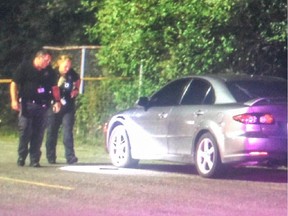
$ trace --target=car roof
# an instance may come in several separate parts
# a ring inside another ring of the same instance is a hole
[[[216,97],[215,100],[215,104],[231,103],[235,103],[236,101],[229,90],[228,90],[226,85],[224,83],[228,82],[239,81],[257,81],[255,80],[262,81],[278,81],[287,82],[285,79],[277,77],[267,76],[254,75],[242,74],[207,74],[205,75],[191,75],[186,77],[186,78],[193,79],[198,78],[206,80],[212,84],[214,88]]]
[[[242,81],[255,80],[270,80],[287,81],[283,78],[273,76],[257,75],[239,74],[235,73],[235,74],[224,74],[219,73],[221,74],[213,74],[195,75],[191,75],[187,77],[196,78],[203,78],[209,80],[217,80],[226,82],[229,81],[244,80]]]

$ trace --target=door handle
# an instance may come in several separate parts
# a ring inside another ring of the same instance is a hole
[[[162,119],[167,118],[168,114],[169,113],[161,112],[163,113],[159,113],[158,115],[160,119]]]
[[[195,116],[199,116],[204,114],[204,111],[200,110],[196,111],[194,114]]]

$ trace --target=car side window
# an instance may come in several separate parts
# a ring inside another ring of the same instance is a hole
[[[287,82],[283,81],[266,80],[266,81],[262,80],[250,81],[246,80],[244,81],[231,81],[226,83],[227,86],[230,91],[236,100],[238,102],[242,102],[242,103],[252,99],[263,97],[273,98],[274,97],[284,98],[287,97]]]
[[[181,102],[182,105],[194,105],[209,104],[213,104],[215,100],[215,96],[214,91],[212,87],[209,82],[202,80],[198,79],[194,79],[191,83],[184,96]]]
[[[178,105],[182,97],[183,93],[187,87],[191,79],[189,78],[184,78],[172,82],[163,87],[163,88],[154,94],[151,98],[150,102],[150,106],[173,106]]]

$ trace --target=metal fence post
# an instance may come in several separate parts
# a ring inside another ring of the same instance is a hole
[[[82,48],[81,53],[81,62],[80,75],[81,81],[80,85],[80,89],[79,93],[82,94],[83,94],[84,90],[84,80],[83,80],[85,72],[85,57],[86,49],[84,48]]]

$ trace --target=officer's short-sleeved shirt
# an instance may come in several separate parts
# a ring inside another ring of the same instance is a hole
[[[51,99],[53,98],[52,93],[52,86],[57,86],[57,75],[55,71],[49,66],[46,68],[40,71],[35,68],[32,61],[28,61],[21,64],[16,71],[12,79],[18,86],[19,93],[19,97],[26,101],[33,100],[37,102],[44,103],[50,103]]]
[[[61,99],[68,105],[71,103],[73,103],[75,98],[71,98],[71,93],[73,90],[75,86],[74,85],[75,82],[80,79],[80,77],[78,73],[77,73],[72,69],[71,69],[65,74],[64,79],[65,81],[59,86],[60,90]],[[60,79],[61,78],[60,74],[58,74],[59,78],[57,79]],[[67,105],[65,104],[61,103],[63,104],[61,105]]]

